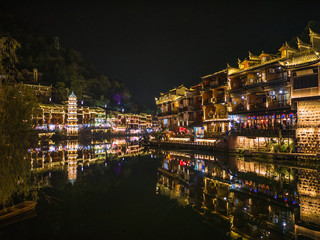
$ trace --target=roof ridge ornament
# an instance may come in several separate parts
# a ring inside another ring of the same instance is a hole
[[[76,97],[76,96],[73,91],[72,92],[69,97]]]

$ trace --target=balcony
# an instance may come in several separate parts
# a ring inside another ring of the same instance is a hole
[[[265,86],[269,86],[281,84],[285,83],[288,81],[288,77],[283,77],[279,78],[265,81],[259,80],[254,80],[254,82],[250,84],[242,83],[238,86],[236,87],[232,87],[230,91],[230,92],[234,92],[239,91],[244,89],[248,89]]]
[[[249,104],[249,106],[248,110],[252,111],[253,110],[258,110],[262,109],[261,110],[266,108],[266,103],[257,103],[255,104]]]
[[[269,101],[268,104],[268,108],[279,108],[290,107],[290,102],[289,100],[286,100],[282,101]]]
[[[248,104],[248,105],[244,103],[244,104],[241,103],[237,105],[232,107],[228,107],[228,111],[231,112],[235,113],[236,112],[255,111],[271,109],[285,108],[289,108],[291,106],[289,100],[284,100],[286,101],[269,101],[266,103],[260,103]]]
[[[168,116],[168,117],[172,115],[178,114],[178,111],[176,110],[174,111],[169,111],[158,113],[158,117],[161,117]]]

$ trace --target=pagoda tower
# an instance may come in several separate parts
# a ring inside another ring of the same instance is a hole
[[[76,181],[77,175],[77,159],[78,155],[77,153],[79,146],[78,144],[78,140],[67,140],[67,154],[68,172],[68,180],[72,183],[74,183]]]
[[[68,115],[67,122],[67,135],[70,136],[74,136],[78,135],[78,128],[77,109],[77,99],[76,95],[72,92],[68,99],[68,110],[67,117]]]

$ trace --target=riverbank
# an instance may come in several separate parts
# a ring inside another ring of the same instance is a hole
[[[238,148],[234,148],[231,142],[228,138],[217,139],[217,140],[213,142],[190,142],[164,141],[159,141],[151,140],[143,142],[144,147],[148,147],[161,149],[180,150],[187,150],[204,151],[212,153],[240,154],[246,157],[250,157],[261,160],[263,162],[270,162],[270,160],[275,161],[279,161],[290,166],[299,166],[308,168],[313,167],[318,164],[320,160],[320,154],[304,153],[296,153],[274,152],[269,152],[264,148],[243,149]]]

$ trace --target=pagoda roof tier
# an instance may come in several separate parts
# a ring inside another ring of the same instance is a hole
[[[68,97],[72,98],[76,98],[76,96],[73,91],[72,91],[71,95]]]

